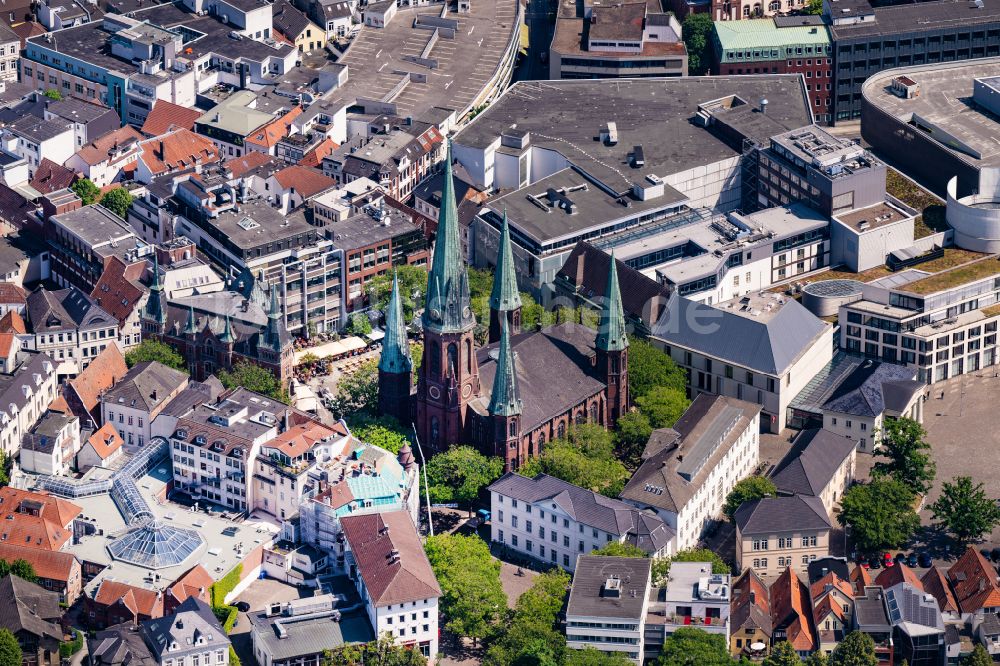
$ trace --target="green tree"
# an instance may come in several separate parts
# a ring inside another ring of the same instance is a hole
[[[924,494],[929,490],[936,474],[936,467],[930,455],[930,446],[926,440],[926,432],[918,421],[907,418],[900,418],[886,421],[881,438],[880,446],[875,452],[877,460],[872,468],[872,477],[890,476],[905,484],[916,494]]]
[[[360,337],[370,334],[372,331],[371,323],[367,315],[363,313],[354,313],[350,318],[345,329],[346,334]]]
[[[668,354],[643,339],[630,336],[629,340],[628,363],[628,381],[629,393],[634,399],[646,394],[655,388],[662,387],[673,389],[683,393],[686,389],[686,373],[676,365]]]
[[[187,371],[186,363],[183,357],[171,346],[153,339],[145,339],[141,343],[125,354],[124,358],[129,369],[140,362],[155,361],[172,368],[183,371]]]
[[[808,0],[805,10],[806,14],[814,15],[818,15],[822,14],[823,8],[823,0]]]
[[[62,99],[62,94],[56,89],[49,88],[44,92],[44,96],[50,100],[59,101]]]
[[[416,311],[424,307],[428,276],[426,268],[412,265],[401,265],[394,268],[399,284],[404,317],[407,322],[412,321]],[[366,287],[366,292],[372,306],[384,312],[387,308],[391,293],[394,273],[390,272],[384,275],[378,276],[369,281]]]
[[[689,74],[693,76],[706,75],[709,71],[711,60],[711,41],[714,25],[710,13],[689,13],[685,19],[682,26],[683,39],[688,51],[688,66]]]
[[[487,457],[471,446],[455,446],[432,457],[427,464],[426,470],[432,502],[456,502],[467,505],[471,513],[472,506],[484,488],[497,479],[503,474],[504,461],[498,457]]]
[[[656,387],[644,395],[634,398],[639,410],[648,418],[652,428],[665,428],[673,426],[690,404],[690,400],[686,396],[684,392],[669,387]]]
[[[230,389],[242,387],[287,404],[290,400],[279,379],[266,369],[246,361],[240,361],[230,370],[222,370],[218,372],[217,376],[225,388]]]
[[[473,268],[468,269],[470,295],[474,298],[479,297],[489,297],[492,290],[493,280],[493,272],[488,270]]]
[[[790,643],[786,641],[781,641],[774,646],[770,654],[762,662],[761,666],[801,666],[801,660]]]
[[[920,524],[919,516],[913,510],[914,495],[911,489],[900,481],[890,478],[882,478],[863,484],[855,485],[845,492],[841,500],[841,511],[837,517],[839,524],[850,527],[853,540],[862,551],[871,552],[900,546],[910,538]]]
[[[134,198],[129,191],[123,187],[117,187],[107,192],[100,200],[100,204],[122,218],[127,217],[127,212]]]
[[[669,572],[670,564],[674,562],[711,562],[713,574],[731,574],[731,568],[718,553],[706,548],[693,548],[679,551],[668,558],[661,558],[654,561],[653,568],[653,577],[657,580],[664,580]]]
[[[634,663],[626,657],[620,652],[603,652],[592,647],[588,647],[582,650],[568,649],[565,654],[565,666],[629,666]]]
[[[980,643],[976,643],[974,650],[962,660],[962,666],[993,666],[993,662],[992,658],[984,646]]]
[[[592,551],[591,555],[615,557],[642,558],[647,557],[646,553],[633,544],[613,541],[607,543],[599,548]]]
[[[363,644],[346,644],[334,649],[324,650],[321,660],[321,666],[423,666],[428,662],[419,651],[410,647],[397,644],[391,634],[384,633],[375,641]]]
[[[8,575],[12,574],[30,582],[37,582],[37,576],[32,564],[24,559],[17,559],[11,562],[4,560],[0,560],[0,579]]]
[[[23,657],[21,648],[16,638],[10,630],[6,628],[0,628],[0,666],[21,666]]]
[[[14,458],[0,449],[0,488],[9,485],[10,474],[13,466]]]
[[[507,598],[499,577],[501,564],[491,556],[488,546],[479,537],[448,534],[429,537],[425,543],[425,550],[442,592],[440,599],[440,609],[445,618],[445,628],[458,636],[468,637],[476,643],[491,634],[506,616]]]
[[[878,660],[875,654],[875,645],[871,636],[860,631],[853,631],[846,636],[835,648],[829,658],[828,662],[829,666],[878,666]]]
[[[808,656],[803,662],[803,666],[828,666],[828,659],[825,653],[819,652],[815,652]]]
[[[950,482],[946,481],[942,484],[941,495],[930,507],[933,513],[933,518],[949,531],[962,544],[977,540],[989,533],[1000,523],[1000,507],[995,500],[988,497],[985,492],[983,483],[974,483],[969,476],[958,476]]]
[[[337,385],[331,405],[331,412],[338,418],[346,418],[358,412],[364,411],[372,414],[376,411],[378,399],[378,360],[370,359],[361,364],[351,373],[342,377]]]
[[[614,435],[617,457],[630,467],[635,469],[641,461],[641,455],[652,433],[653,429],[647,416],[637,410],[633,410],[619,417]]]
[[[375,417],[366,412],[356,412],[346,419],[353,435],[362,442],[379,447],[396,454],[404,445],[409,443],[409,434],[395,418],[388,416]]]
[[[739,507],[744,503],[767,497],[774,497],[777,493],[777,488],[771,480],[760,476],[751,476],[738,481],[727,496],[722,512],[731,520]]]
[[[658,662],[660,666],[732,666],[732,660],[728,652],[725,638],[718,634],[710,634],[700,629],[683,627],[677,630],[666,639],[663,650]]]
[[[100,189],[88,178],[83,178],[73,183],[69,188],[82,199],[82,204],[86,206],[94,203],[100,197]]]
[[[628,478],[628,469],[616,458],[612,434],[597,424],[582,424],[570,428],[566,437],[550,441],[543,449],[540,456],[529,460],[521,469],[521,473],[527,476],[545,473],[582,487],[612,497],[617,497]]]
[[[509,622],[498,628],[499,635],[487,652],[483,662],[484,666],[531,665],[549,664],[558,666],[563,663],[566,641],[564,635],[556,628],[559,613],[563,606],[570,583],[570,575],[557,567],[536,577],[529,589],[524,592],[518,600]]]

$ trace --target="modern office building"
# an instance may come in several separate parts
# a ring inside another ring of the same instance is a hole
[[[832,64],[833,60],[832,47],[827,27],[819,16],[791,16],[760,19],[715,21],[713,36],[714,55],[713,72],[722,75],[797,73],[803,74],[816,122],[825,123],[831,121]],[[750,11],[750,3],[744,3],[743,10]]]

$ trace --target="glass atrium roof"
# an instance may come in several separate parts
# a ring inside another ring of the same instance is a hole
[[[109,544],[108,548],[113,558],[147,568],[156,569],[179,565],[189,557],[204,543],[202,537],[196,532],[167,525],[159,521],[150,521],[145,524],[132,530]]]

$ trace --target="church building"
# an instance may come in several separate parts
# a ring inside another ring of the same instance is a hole
[[[502,228],[493,288],[490,298],[489,345],[477,349],[475,342],[476,319],[472,311],[467,268],[462,256],[449,147],[445,170],[436,239],[422,319],[425,346],[414,392],[412,385],[412,364],[397,284],[393,285],[379,370],[379,410],[407,424],[414,424],[422,445],[438,452],[458,444],[473,444],[488,455],[504,458],[506,471],[516,470],[528,459],[538,455],[547,441],[564,436],[571,425],[592,422],[611,428],[628,409],[628,342],[615,261],[610,262],[607,293],[596,332],[580,324],[568,323],[525,332],[521,327],[521,303],[513,263],[509,229],[505,218]]]

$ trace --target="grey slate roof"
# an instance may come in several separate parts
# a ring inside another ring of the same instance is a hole
[[[891,628],[885,604],[884,591],[879,586],[869,586],[864,589],[864,593],[855,597],[855,622],[860,630],[868,632],[888,632]]]
[[[140,632],[139,628],[128,622],[110,627],[106,630],[98,632],[95,637],[88,639],[88,651],[92,666],[158,666],[158,662],[145,643]]]
[[[5,628],[16,634],[23,631],[40,638],[46,636],[61,642],[63,636],[61,627],[56,623],[62,615],[59,605],[59,595],[13,575],[9,575],[0,580],[0,627]]]
[[[647,444],[647,451],[656,451],[646,458],[621,492],[622,499],[669,511],[676,512],[689,501],[713,469],[726,454],[760,409],[757,405],[727,397],[699,394],[673,428],[654,432],[651,438],[660,440],[655,447]],[[687,453],[699,445],[703,436],[728,414],[735,414],[734,409],[739,411],[738,419],[727,435],[708,455],[700,470],[689,479],[681,474],[682,462],[677,459],[679,454]],[[674,430],[681,435],[679,440],[673,437]]]
[[[865,417],[874,417],[881,414],[887,409],[898,412],[902,412],[915,394],[922,390],[925,384],[915,379],[915,372],[911,369],[894,364],[868,360],[853,371],[837,388],[823,406],[824,410]]]
[[[310,21],[306,15],[291,5],[288,0],[280,0],[272,5],[273,19],[273,27],[288,39],[293,40],[297,38],[309,25]]]
[[[144,638],[151,651],[161,659],[165,657],[172,643],[176,643],[182,650],[186,650],[198,644],[198,638],[205,640],[202,646],[206,652],[221,648],[229,648],[230,641],[211,608],[207,603],[194,596],[190,596],[176,608],[173,614],[145,622],[141,630]]]
[[[831,529],[831,523],[821,500],[816,497],[805,497],[796,495],[789,497],[765,498],[745,503],[735,512],[734,521],[742,534],[767,534],[792,531]]]
[[[764,318],[757,318],[710,306],[674,294],[669,300],[665,311],[652,329],[652,335],[671,345],[677,345],[726,362],[770,375],[780,375],[798,359],[829,326],[793,299],[787,299],[777,311]]]
[[[118,321],[102,308],[87,294],[76,288],[71,288],[52,291],[41,288],[27,296],[27,312],[32,332],[38,333],[79,328],[83,329],[107,327],[113,325],[117,327]]]
[[[641,620],[644,614],[644,604],[650,579],[652,560],[648,558],[636,558],[581,555],[577,561],[566,612],[566,616],[596,617]],[[611,578],[618,578],[621,586],[620,595],[616,597],[602,593],[605,582]]]
[[[539,503],[545,501],[558,506],[577,522],[615,535],[647,535],[636,544],[646,552],[654,552],[663,547],[676,533],[657,517],[644,514],[633,506],[574,485],[552,476],[540,474],[532,478],[509,472],[489,486],[490,491],[528,503]]]
[[[45,380],[55,372],[55,367],[51,359],[43,352],[21,351],[17,355],[17,366],[14,372],[10,374],[0,374],[0,411],[7,412],[10,417],[14,419],[15,415],[10,409],[10,405],[15,405],[18,411],[22,409],[28,404],[29,399],[25,394],[25,386],[33,393]]]
[[[855,449],[855,441],[845,436],[823,429],[813,429],[800,432],[786,456],[781,460],[771,475],[771,479],[777,487],[779,494],[795,494],[817,496],[821,494],[836,472]]]
[[[167,397],[187,381],[189,377],[186,373],[176,370],[156,361],[138,363],[112,388],[104,396],[102,401],[109,405],[122,405],[150,412],[162,403]]]

